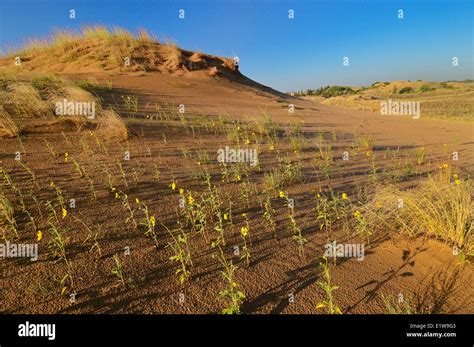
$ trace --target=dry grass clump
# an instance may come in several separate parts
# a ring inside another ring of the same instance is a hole
[[[122,28],[116,27],[110,28],[100,25],[94,26],[85,26],[80,31],[64,30],[57,30],[49,37],[42,39],[31,39],[27,41],[20,53],[27,55],[31,53],[39,53],[52,48],[61,50],[63,53],[78,47],[84,40],[104,43],[105,42],[112,44],[122,43],[126,45],[135,45],[147,43],[159,43],[155,35],[149,33],[144,29],[140,29],[136,35]]]
[[[448,172],[442,172],[425,180],[416,188],[405,190],[390,186],[380,188],[371,202],[366,208],[366,220],[369,227],[373,230],[385,231],[396,230],[412,236],[419,235],[425,235],[446,241],[457,247],[469,256],[474,255],[474,239],[473,235],[474,215],[474,205],[472,201],[472,185],[470,180],[460,180],[455,174],[453,179]]]
[[[168,48],[167,58],[165,62],[165,66],[168,71],[175,71],[182,67],[185,61],[181,50],[177,45],[169,45]]]
[[[100,116],[97,121],[97,136],[106,142],[118,142],[123,141],[127,139],[129,135],[129,131],[127,126],[124,121],[115,111],[111,110],[104,110]]]
[[[0,91],[0,137],[17,137],[21,132],[28,133],[36,133],[70,131],[76,131],[96,129],[99,135],[107,141],[121,141],[128,138],[128,130],[123,120],[112,110],[106,111],[102,109],[99,98],[89,92],[87,86],[78,85],[66,80],[60,79],[55,76],[35,76],[29,81],[25,80],[21,81],[13,79],[3,79],[4,84]],[[84,107],[93,105],[95,114],[94,119],[88,119],[86,114],[68,115],[56,115],[55,109],[58,102],[63,104],[64,99],[68,102],[75,102]]]
[[[96,99],[90,94],[84,91],[80,88],[72,86],[67,82],[55,76],[47,75],[39,75],[27,80],[4,79],[5,87],[0,92],[0,100],[2,107],[2,118],[6,124],[20,120],[43,119],[50,119],[55,118],[55,103],[64,99],[86,101],[91,102]]]
[[[19,127],[17,125],[12,119],[9,115],[4,109],[3,106],[0,106],[0,138],[5,137],[15,137],[19,135],[20,131]]]
[[[10,81],[7,86],[5,91],[0,92],[0,101],[4,109],[10,116],[13,119],[45,118],[51,116],[51,109],[45,102],[38,90],[32,82],[20,81]]]
[[[7,70],[12,69],[20,69],[12,64],[14,57],[20,57],[22,69],[46,72],[50,71],[70,73],[99,71],[100,70],[117,70],[128,69],[135,70],[139,69],[148,70],[147,63],[142,64],[144,59],[148,61],[148,57],[143,57],[143,52],[150,51],[149,47],[154,45],[154,49],[161,46],[156,37],[143,29],[139,30],[137,34],[133,34],[123,28],[108,28],[104,26],[86,26],[79,31],[63,30],[58,30],[48,37],[43,39],[30,39],[20,51],[10,53],[0,61],[0,66],[4,66]],[[133,57],[138,60],[131,59],[130,66],[124,64],[125,57]]]
[[[91,103],[95,103],[95,109],[97,113],[101,113],[101,106],[96,96],[95,96],[90,92],[82,88],[82,87],[71,84],[67,84],[69,85],[65,85],[64,89],[61,95],[56,95],[51,99],[54,103],[63,101],[64,97],[68,100],[74,100],[78,101]]]
[[[40,75],[38,76],[34,76],[31,80],[31,86],[36,89],[40,96],[42,100],[47,100],[56,94],[61,93],[65,82],[58,77],[54,75]]]

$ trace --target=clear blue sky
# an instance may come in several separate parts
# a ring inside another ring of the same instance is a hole
[[[3,50],[19,45],[29,37],[45,36],[57,28],[79,28],[84,25],[99,24],[123,27],[133,31],[143,27],[162,37],[172,38],[183,48],[224,56],[239,56],[242,73],[257,81],[283,91],[311,88],[332,84],[351,85],[362,85],[374,82],[400,79],[441,81],[445,80],[473,78],[473,0],[345,0],[188,0],[148,0],[143,1],[121,0],[0,0],[0,46]],[[397,9],[403,9],[405,18],[401,21],[397,17]],[[70,8],[76,9],[76,20],[69,19]],[[186,10],[184,21],[178,18],[178,9]],[[342,61],[344,56],[350,57],[350,65],[344,68]],[[459,57],[459,66],[452,67],[452,56]],[[295,19],[288,19],[288,9],[295,10]]]

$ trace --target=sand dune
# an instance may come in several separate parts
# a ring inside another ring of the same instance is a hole
[[[315,306],[326,299],[318,283],[324,279],[319,264],[327,242],[365,244],[364,261],[345,257],[329,259],[333,283],[339,285],[334,298],[343,313],[387,313],[387,298],[398,298],[401,293],[412,310],[428,313],[472,312],[474,308],[473,267],[453,252],[454,238],[402,232],[394,225],[366,235],[359,234],[357,212],[369,215],[365,209],[381,187],[392,185],[413,189],[432,175],[450,181],[469,186],[474,169],[472,121],[388,116],[290,96],[262,85],[241,74],[232,58],[224,58],[161,44],[145,34],[135,39],[122,31],[112,35],[97,28],[80,36],[61,36],[56,45],[40,44],[0,59],[0,72],[5,73],[0,91],[6,137],[1,139],[0,166],[12,181],[4,179],[1,192],[14,208],[14,223],[2,220],[5,239],[40,243],[39,262],[11,258],[0,261],[1,312],[27,313],[200,313],[219,312],[228,305],[228,299],[218,293],[226,287],[216,255],[217,226],[223,226],[226,243],[221,253],[239,267],[235,278],[245,295],[239,310],[248,313],[321,313]],[[98,102],[98,119],[58,127],[54,104],[63,97]],[[240,165],[223,167],[216,160],[218,149],[226,146],[257,149],[259,160],[258,168]],[[168,230],[184,233],[192,262],[181,285],[176,275],[179,264],[170,260],[176,246]],[[319,223],[320,194],[335,202],[337,216],[330,227]],[[180,206],[180,187],[190,210],[207,214],[198,224],[189,221]],[[233,255],[234,246],[241,246],[249,241],[250,259]],[[465,244],[458,246],[469,258],[472,247],[472,228],[465,234]],[[274,229],[265,218],[265,200],[273,206]],[[217,207],[209,205],[209,195],[216,199],[212,186],[221,201]],[[56,249],[58,237],[65,243],[64,255]],[[289,209],[284,197],[294,198],[295,208]],[[249,239],[242,239],[242,227],[249,228]],[[178,294],[184,292],[187,304],[180,304]],[[305,239],[304,248],[297,246],[298,236]],[[67,298],[73,293],[78,300],[72,305]],[[21,57],[21,66],[14,66],[14,57]],[[123,58],[130,56],[130,66],[123,66]],[[75,199],[76,207],[69,208],[68,199]],[[9,129],[6,116],[18,129]],[[459,161],[452,161],[452,152],[459,154]],[[350,161],[343,160],[344,152],[350,153]],[[75,89],[82,91],[81,96],[72,96]],[[20,161],[15,160],[16,151],[23,155]],[[297,298],[294,302],[287,301],[290,294]],[[226,214],[225,222],[215,219]],[[54,72],[54,77],[40,78]],[[202,232],[196,230],[207,222]],[[128,247],[132,257],[123,252]]]

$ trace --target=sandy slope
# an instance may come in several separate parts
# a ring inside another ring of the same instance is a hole
[[[225,115],[240,119],[257,119],[265,114],[271,115],[276,122],[304,122],[304,127],[309,131],[314,131],[319,128],[323,128],[349,134],[357,133],[371,133],[377,145],[394,147],[401,146],[422,146],[440,149],[444,144],[448,144],[450,150],[459,152],[463,167],[474,175],[474,155],[471,150],[474,140],[474,122],[433,119],[413,119],[408,116],[382,116],[378,114],[328,105],[292,97],[270,90],[263,90],[248,83],[243,83],[238,79],[213,79],[199,72],[186,74],[185,78],[177,78],[173,76],[151,73],[131,78],[126,75],[98,79],[103,81],[110,79],[120,93],[137,95],[139,99],[149,106],[148,110],[152,113],[154,103],[169,103],[164,108],[171,110],[181,104],[186,105],[186,113],[193,114]],[[295,114],[288,114],[288,104],[295,104]],[[107,99],[111,105],[119,105]]]

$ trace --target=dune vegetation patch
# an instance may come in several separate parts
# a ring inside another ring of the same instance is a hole
[[[223,71],[236,72],[237,68],[234,59],[219,57],[181,49],[176,43],[169,40],[159,41],[155,35],[141,29],[135,34],[119,27],[87,26],[78,31],[66,30],[58,30],[49,36],[42,39],[29,39],[20,50],[9,52],[4,57],[0,57],[0,70],[11,71],[32,71],[46,73],[52,72],[70,74],[103,72],[101,73],[138,72],[155,71],[163,73],[172,73],[176,71],[186,71],[205,70],[209,76],[216,76]],[[38,80],[38,87],[42,87],[42,80]]]
[[[402,102],[419,102],[421,106],[420,117],[470,120],[474,119],[474,84],[471,80],[442,82],[420,81],[406,81],[376,82],[369,86],[355,87],[331,86],[294,92],[289,94],[331,105],[336,105],[360,110],[371,111],[380,114],[382,103],[390,100]]]
[[[429,177],[417,186],[406,190],[390,185],[386,185],[378,189],[370,203],[366,207],[365,218],[369,227],[375,232],[383,232],[395,230],[413,236],[425,235],[448,243],[455,247],[454,251],[462,252],[468,256],[474,256],[474,239],[473,235],[474,215],[474,205],[472,199],[472,183],[470,179],[461,179],[456,173],[452,175],[446,163],[438,173]]]
[[[16,137],[24,133],[51,133],[65,131],[97,130],[98,134],[108,141],[113,140],[125,140],[128,136],[128,129],[124,121],[112,110],[103,110],[99,96],[89,91],[88,84],[75,83],[69,80],[53,75],[36,75],[30,78],[19,79],[5,75],[1,79],[3,87],[0,91],[0,137]]]

